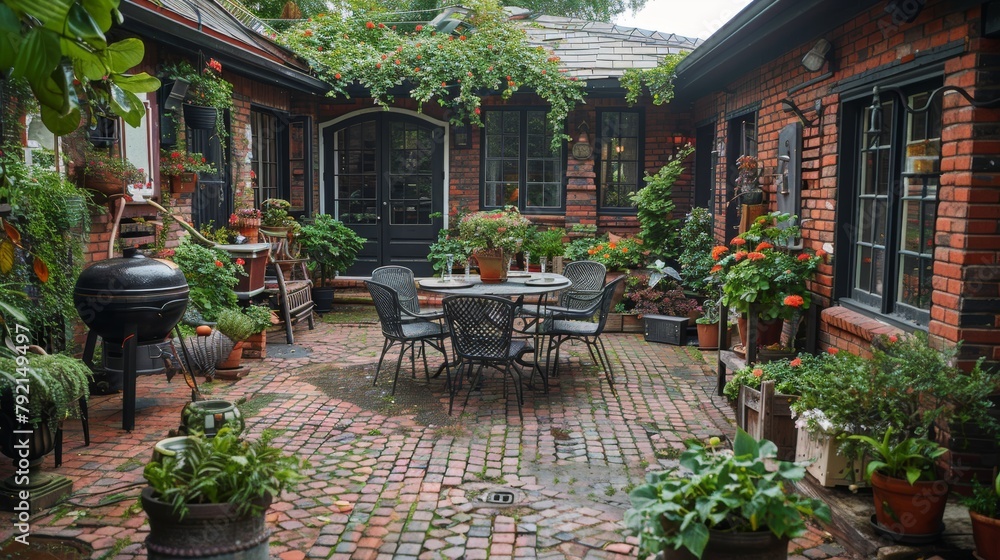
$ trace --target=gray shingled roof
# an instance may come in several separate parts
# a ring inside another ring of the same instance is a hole
[[[653,68],[666,55],[693,50],[702,40],[672,34],[566,17],[543,15],[537,15],[521,21],[532,43],[541,45],[555,53],[568,70],[567,74],[586,80],[606,78],[619,78],[627,68]]]

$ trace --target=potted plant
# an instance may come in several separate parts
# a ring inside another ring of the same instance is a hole
[[[295,220],[289,213],[292,204],[288,200],[270,198],[265,200],[261,204],[261,230],[268,235],[276,237],[287,236],[293,234],[298,227],[298,223]]]
[[[309,258],[314,271],[314,278],[319,281],[313,284],[313,298],[318,312],[327,312],[331,310],[334,296],[334,286],[327,286],[327,278],[333,278],[337,273],[346,271],[354,262],[358,254],[364,246],[365,240],[348,227],[328,214],[319,214],[312,222],[302,225],[296,236],[301,248]]]
[[[901,541],[921,542],[940,534],[943,528],[942,522],[950,485],[936,475],[936,460],[948,451],[931,440],[921,437],[894,437],[893,427],[888,427],[880,439],[864,435],[853,435],[850,439],[861,442],[871,457],[866,469],[866,475],[872,486],[878,526]]]
[[[231,215],[229,219],[230,226],[236,228],[245,239],[247,243],[256,243],[258,239],[258,233],[261,225],[263,214],[259,209],[251,207],[245,207],[241,208],[237,208]]]
[[[101,193],[106,197],[125,194],[126,185],[148,183],[146,171],[138,168],[122,156],[113,154],[111,149],[99,149],[92,146],[87,142],[82,142],[81,160],[76,162],[76,176],[80,187]]]
[[[253,320],[237,308],[225,308],[218,315],[216,319],[216,329],[230,340],[233,345],[228,355],[219,355],[216,365],[217,369],[238,369],[242,358],[243,342],[252,335],[259,332]]]
[[[778,461],[776,470],[769,463],[775,461],[777,449],[773,443],[753,438],[738,428],[731,450],[721,448],[719,438],[711,438],[707,446],[695,441],[687,441],[687,449],[681,456],[678,467],[666,471],[647,474],[646,483],[635,488],[629,495],[633,507],[626,512],[624,520],[628,528],[639,535],[641,553],[654,554],[662,551],[666,559],[709,558],[741,558],[750,554],[755,558],[787,558],[788,540],[805,532],[805,516],[830,522],[830,510],[822,501],[805,497],[791,491],[792,484],[802,478],[806,472],[800,465]]]
[[[462,217],[458,226],[461,239],[471,249],[479,267],[481,280],[485,283],[494,283],[506,281],[506,266],[508,258],[519,250],[532,224],[513,207],[507,207],[502,210],[473,212]]]
[[[561,271],[562,267],[561,262],[557,266],[556,259],[561,261],[564,249],[564,245],[563,240],[566,234],[565,229],[561,228],[545,228],[534,231],[525,246],[525,252],[530,254],[538,263],[543,256],[550,263],[552,268],[546,270],[554,272]],[[531,263],[525,263],[526,267]]]
[[[605,242],[599,242],[586,249],[587,259],[602,263],[607,269],[606,283],[612,281],[623,274],[628,275],[631,270],[642,267],[645,262],[643,243],[641,239],[634,237],[626,237],[618,239],[612,238]],[[622,302],[627,282],[621,282],[612,297],[612,306],[616,307]]]
[[[181,61],[165,65],[163,71],[167,79],[184,81],[188,84],[183,111],[186,125],[194,129],[214,129],[223,145],[228,136],[225,126],[225,119],[219,117],[219,110],[233,109],[232,84],[222,78],[222,65],[216,59],[209,59],[201,71],[196,70],[189,62]]]
[[[191,153],[181,150],[161,150],[160,163],[160,172],[161,176],[169,177],[171,189],[174,193],[187,193],[194,192],[198,177],[198,173],[213,173],[216,169],[199,153]]]
[[[639,234],[652,254],[672,261],[678,256],[679,226],[680,220],[674,215],[673,186],[684,171],[683,163],[694,151],[694,146],[687,144],[678,148],[676,153],[670,156],[667,163],[654,175],[645,174],[643,178],[645,186],[629,196],[630,200],[636,207],[636,215],[639,225]]]
[[[243,267],[230,258],[229,253],[222,249],[206,247],[196,243],[186,236],[179,246],[175,249],[171,258],[183,272],[190,288],[189,297],[190,304],[208,321],[214,321],[223,310],[235,307],[238,299],[234,290],[240,278],[246,275]]]
[[[439,230],[437,241],[429,246],[428,258],[434,271],[443,276],[448,262],[448,255],[452,256],[453,267],[465,267],[470,260],[471,250],[458,233],[457,228]]]
[[[304,479],[300,471],[307,466],[306,462],[284,454],[270,443],[275,433],[267,432],[254,442],[242,439],[229,427],[223,427],[212,439],[193,435],[172,455],[164,455],[146,465],[143,475],[150,484],[141,493],[141,504],[149,519],[150,531],[145,544],[150,553],[173,556],[203,556],[207,550],[213,555],[224,555],[238,552],[248,558],[268,558],[270,532],[265,521],[265,513],[272,500],[284,489]]]
[[[778,227],[795,219],[787,213],[774,212],[756,219],[748,230],[730,241],[730,247],[720,245],[712,248],[711,257],[716,263],[710,270],[722,287],[722,297],[720,303],[739,312],[741,345],[746,349],[748,316],[752,309],[757,314],[759,333],[757,345],[764,346],[781,342],[781,319],[798,317],[801,310],[809,308],[811,296],[806,287],[806,281],[812,277],[823,255],[821,252],[792,254],[787,248],[787,241],[797,235],[797,226]]]
[[[244,341],[244,347],[243,358],[262,358],[266,357],[266,329],[272,325],[272,312],[269,307],[262,305],[252,305],[244,311],[248,318],[252,321],[254,333]]]
[[[719,345],[719,323],[721,319],[721,314],[718,299],[708,299],[703,302],[698,308],[699,316],[695,321],[697,326],[699,349],[712,350],[717,349]]]
[[[973,536],[978,556],[983,560],[1000,560],[1000,475],[997,475],[993,481],[992,485],[985,485],[975,484],[971,496],[961,499],[962,503],[968,507],[972,525]]]

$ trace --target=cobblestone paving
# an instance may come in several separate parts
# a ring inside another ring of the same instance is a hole
[[[505,399],[502,378],[489,378],[463,408],[461,395],[450,417],[443,380],[411,376],[405,360],[395,397],[390,396],[391,375],[381,375],[375,388],[371,385],[382,338],[376,324],[333,325],[320,323],[315,331],[297,330],[295,347],[273,344],[280,336],[272,334],[266,361],[251,360],[253,371],[239,382],[215,381],[202,386],[208,398],[244,399],[249,431],[275,430],[278,445],[311,461],[308,481],[277,499],[267,517],[273,530],[271,553],[275,558],[442,559],[572,558],[605,559],[636,557],[638,543],[621,524],[629,489],[643,480],[644,471],[674,464],[685,439],[733,435],[732,410],[724,400],[714,396],[714,353],[703,356],[693,348],[646,343],[639,334],[607,334],[605,339],[617,371],[614,392],[582,346],[568,346],[559,378],[550,380],[549,392],[525,390],[524,421],[519,420],[515,401]],[[143,483],[142,470],[154,444],[175,427],[191,392],[179,377],[168,384],[162,376],[139,377],[136,430],[121,431],[121,396],[91,397],[91,445],[85,448],[79,421],[67,421],[63,466],[54,470],[49,457],[45,469],[74,479],[73,498],[31,521],[33,533],[77,537],[96,548],[95,558],[145,558],[144,540],[148,527],[136,499]],[[844,551],[816,528],[791,543],[792,558],[820,559],[842,556]],[[494,505],[483,498],[496,489],[511,492],[512,504]],[[13,534],[9,523],[0,528],[3,540]],[[7,465],[0,467],[0,477],[10,474]],[[432,368],[441,360],[431,354]]]

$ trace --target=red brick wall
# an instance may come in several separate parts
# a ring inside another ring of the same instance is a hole
[[[803,128],[802,202],[803,238],[806,247],[816,250],[835,242],[837,190],[841,180],[838,156],[840,97],[833,89],[838,82],[861,73],[908,62],[936,46],[964,44],[966,53],[946,61],[944,82],[975,92],[977,87],[997,89],[999,71],[998,41],[980,38],[980,8],[956,12],[947,2],[930,0],[914,23],[887,28],[881,4],[839,27],[821,35],[832,43],[836,70],[833,77],[789,94],[788,90],[820,75],[804,69],[799,62],[818,37],[790,49],[786,55],[757,67],[727,84],[723,90],[703,97],[695,103],[693,121],[717,119],[717,138],[726,141],[727,114],[758,102],[758,150],[762,165],[771,172],[777,167],[777,142],[780,129],[797,118],[782,111],[780,100],[789,96],[817,124]],[[966,365],[977,355],[1000,361],[997,331],[1000,321],[997,263],[1000,246],[997,224],[1000,213],[1000,191],[996,165],[990,157],[1000,149],[1000,132],[996,125],[1000,109],[975,109],[957,94],[944,96],[940,204],[936,229],[935,274],[932,315],[929,330],[933,338],[949,342],[966,341],[962,357]],[[857,352],[875,335],[890,326],[844,308],[821,313],[820,343]],[[824,264],[810,286],[819,305],[829,308],[833,295],[833,262]],[[726,184],[726,168],[739,154],[726,153],[715,169],[718,188],[715,203],[720,217],[732,194],[720,187]],[[831,256],[848,259],[850,245],[842,240]],[[820,114],[810,111],[816,99],[823,101]],[[727,237],[720,222],[715,231],[720,239]],[[764,186],[773,193],[773,184]]]

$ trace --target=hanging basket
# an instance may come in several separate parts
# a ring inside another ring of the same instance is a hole
[[[218,109],[214,107],[185,104],[183,108],[185,122],[188,127],[194,129],[215,129],[218,117]]]

